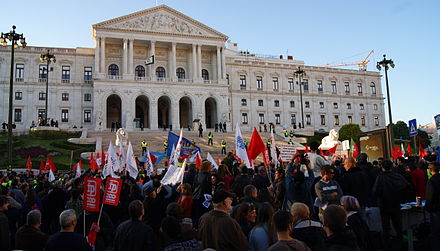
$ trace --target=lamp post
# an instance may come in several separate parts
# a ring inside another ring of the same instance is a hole
[[[13,80],[14,74],[13,76],[14,68],[14,50],[19,47],[18,42],[19,40],[23,48],[26,47],[27,44],[23,35],[24,34],[19,34],[15,32],[16,26],[13,24],[12,29],[9,33],[3,33],[2,31],[0,38],[0,42],[4,48],[7,46],[8,39],[11,43],[11,59],[10,74],[9,97],[8,123],[8,170],[11,170],[12,164],[12,124],[13,94]]]
[[[307,75],[303,69],[302,71],[300,67],[297,68],[299,69],[295,71],[294,74],[297,78],[298,76],[298,80],[297,84],[299,84],[300,93],[301,117],[301,125],[298,126],[298,128],[304,128],[304,113],[303,108],[302,91],[302,78]]]
[[[381,61],[377,62],[377,66],[376,66],[379,71],[381,71],[382,67],[385,69],[385,78],[386,82],[387,98],[388,105],[389,119],[389,143],[390,145],[389,150],[392,151],[393,149],[394,143],[393,137],[392,118],[391,105],[390,98],[390,94],[388,80],[387,71],[390,65],[393,69],[395,66],[393,60],[389,59],[386,59],[386,55],[384,53],[383,57],[385,58]]]
[[[46,54],[42,54],[40,57],[40,62],[45,62],[47,63],[46,68],[46,88],[45,107],[45,116],[44,125],[46,126],[48,123],[48,88],[49,70],[49,66],[50,62],[56,63],[56,59],[54,55],[52,54],[50,54],[50,50],[48,50]]]

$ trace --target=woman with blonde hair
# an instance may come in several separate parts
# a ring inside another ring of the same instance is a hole
[[[357,242],[359,247],[362,251],[366,250],[370,250],[368,246],[369,234],[369,230],[368,226],[361,217],[359,213],[360,207],[358,200],[353,196],[342,196],[340,200],[341,205],[347,213],[347,222],[348,226],[352,229],[356,236]]]

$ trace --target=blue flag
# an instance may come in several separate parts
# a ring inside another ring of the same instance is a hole
[[[182,147],[180,154],[180,156],[192,155],[196,153],[198,151],[200,151],[200,148],[191,141],[184,137],[182,137],[183,146]],[[168,145],[166,153],[166,157],[170,157],[172,153],[171,153],[173,146],[176,147],[179,139],[179,135],[177,135],[171,132],[169,132],[168,137]]]

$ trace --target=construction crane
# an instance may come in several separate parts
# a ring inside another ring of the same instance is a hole
[[[362,61],[358,62],[351,62],[343,63],[345,62],[339,63],[333,63],[322,65],[319,66],[322,67],[334,67],[347,66],[356,65],[358,66],[360,71],[366,71],[367,69],[367,65],[369,62],[368,58],[369,58],[372,53],[374,53],[374,50],[371,50],[369,53]]]

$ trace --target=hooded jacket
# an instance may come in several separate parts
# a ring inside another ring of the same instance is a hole
[[[378,200],[379,207],[383,209],[400,209],[400,203],[404,200],[403,196],[406,194],[406,190],[411,187],[406,179],[400,174],[388,171],[378,176],[373,187],[373,193],[377,196]]]
[[[345,230],[340,232],[339,232],[332,234],[334,235],[329,236],[326,242],[327,250],[328,251],[360,251],[360,249],[357,244],[356,237],[353,232],[348,229]]]

